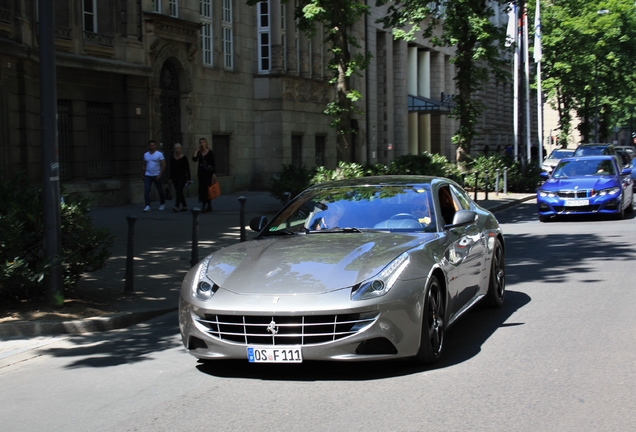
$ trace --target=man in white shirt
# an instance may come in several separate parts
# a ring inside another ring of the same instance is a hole
[[[149,140],[148,145],[149,151],[144,154],[143,167],[144,192],[145,206],[144,211],[146,212],[150,211],[150,190],[153,182],[157,188],[160,198],[160,204],[159,211],[164,210],[165,198],[160,179],[166,167],[165,159],[162,153],[156,150],[157,146],[155,140]]]

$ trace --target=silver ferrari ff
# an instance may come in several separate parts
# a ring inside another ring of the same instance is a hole
[[[252,219],[250,227],[259,233],[254,239],[221,249],[208,256],[190,270],[184,279],[180,294],[179,317],[182,340],[187,352],[200,359],[245,359],[250,362],[296,363],[308,360],[377,360],[411,357],[422,363],[435,363],[443,353],[445,331],[463,314],[482,299],[494,307],[502,307],[505,294],[504,238],[497,220],[490,212],[478,206],[459,185],[445,178],[418,176],[385,176],[360,178],[320,184],[306,189],[269,221],[264,217]]]

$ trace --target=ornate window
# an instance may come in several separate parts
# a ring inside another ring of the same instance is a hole
[[[222,7],[222,39],[224,59],[224,67],[227,69],[233,69],[233,33],[232,10],[232,0],[223,0]]]
[[[271,52],[270,29],[270,9],[269,0],[265,0],[258,3],[257,7],[258,31],[258,57],[259,61],[258,68],[258,73],[269,73],[271,65]]]
[[[212,0],[200,0],[200,12],[202,25],[201,30],[201,39],[202,61],[204,65],[213,65],[212,36]]]

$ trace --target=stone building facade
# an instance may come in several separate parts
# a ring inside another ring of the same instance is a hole
[[[292,2],[268,0],[251,7],[238,0],[55,0],[59,157],[64,190],[90,195],[103,205],[143,201],[142,156],[150,139],[155,139],[167,156],[176,142],[182,143],[186,155],[192,156],[200,137],[206,137],[215,153],[219,180],[224,191],[265,188],[284,163],[333,168],[337,165],[336,137],[324,110],[334,93],[329,83],[328,54],[319,36],[310,39],[296,29]],[[399,156],[427,151],[455,158],[455,149],[450,140],[459,123],[447,116],[454,91],[453,49],[434,47],[424,39],[408,43],[393,40],[391,33],[374,22],[384,11],[376,9],[353,30],[362,47],[374,56],[364,76],[353,78],[353,86],[362,92],[361,113],[351,123],[356,133],[352,159],[360,163],[387,163]],[[6,177],[23,172],[36,183],[41,177],[38,17],[36,0],[0,0],[0,168]],[[482,140],[474,148],[489,144],[491,149],[512,139],[511,84],[493,83],[482,95],[488,108],[484,116]]]

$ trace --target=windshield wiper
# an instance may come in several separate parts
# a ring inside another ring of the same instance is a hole
[[[301,234],[301,232],[296,232],[285,229],[280,229],[282,230],[270,231],[263,233],[263,236],[268,236],[287,235],[292,235]]]
[[[306,232],[311,233],[362,233],[363,231],[364,230],[354,227],[348,227],[342,228],[338,227],[334,227],[334,228],[327,229],[313,230],[309,230]]]

